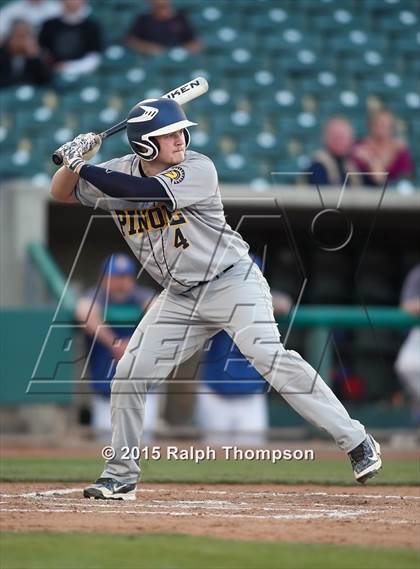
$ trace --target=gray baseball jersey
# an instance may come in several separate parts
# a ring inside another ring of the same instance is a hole
[[[139,202],[108,197],[89,182],[80,179],[76,189],[76,196],[82,204],[110,211],[120,231],[135,255],[153,278],[164,288],[170,288],[173,292],[182,293],[201,282],[210,280],[248,254],[249,247],[238,233],[229,226],[225,219],[216,169],[213,163],[208,157],[193,151],[187,151],[183,162],[164,171],[155,177],[162,183],[172,203]],[[120,172],[141,177],[138,155],[132,154],[105,162],[99,166]]]

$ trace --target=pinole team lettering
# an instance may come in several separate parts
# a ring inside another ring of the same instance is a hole
[[[180,210],[171,212],[162,204],[155,207],[147,209],[120,210],[116,210],[116,213],[122,234],[131,236],[162,229],[166,227],[179,225],[187,223],[187,219]]]

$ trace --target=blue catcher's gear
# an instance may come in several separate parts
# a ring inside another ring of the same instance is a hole
[[[155,159],[159,153],[159,147],[156,140],[153,137],[174,132],[184,128],[186,148],[190,140],[190,136],[186,127],[191,126],[195,126],[197,124],[188,120],[182,107],[172,99],[160,98],[158,99],[147,99],[142,101],[132,108],[127,117],[127,134],[130,145],[134,152],[140,156],[143,160],[150,161]]]

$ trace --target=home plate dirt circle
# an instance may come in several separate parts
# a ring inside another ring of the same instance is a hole
[[[9,483],[0,485],[1,526],[3,531],[73,531],[147,533],[178,533],[252,540],[266,540],[410,547],[417,547],[420,521],[420,498],[417,487],[370,486],[362,487],[247,485],[142,484],[138,488],[136,501],[122,501],[87,500],[82,497],[83,485],[71,485],[40,483]]]

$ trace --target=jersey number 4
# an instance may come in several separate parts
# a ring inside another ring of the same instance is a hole
[[[189,243],[183,234],[180,228],[176,228],[175,230],[174,239],[174,244],[175,248],[177,248],[181,247],[184,249],[188,248],[190,244]]]

